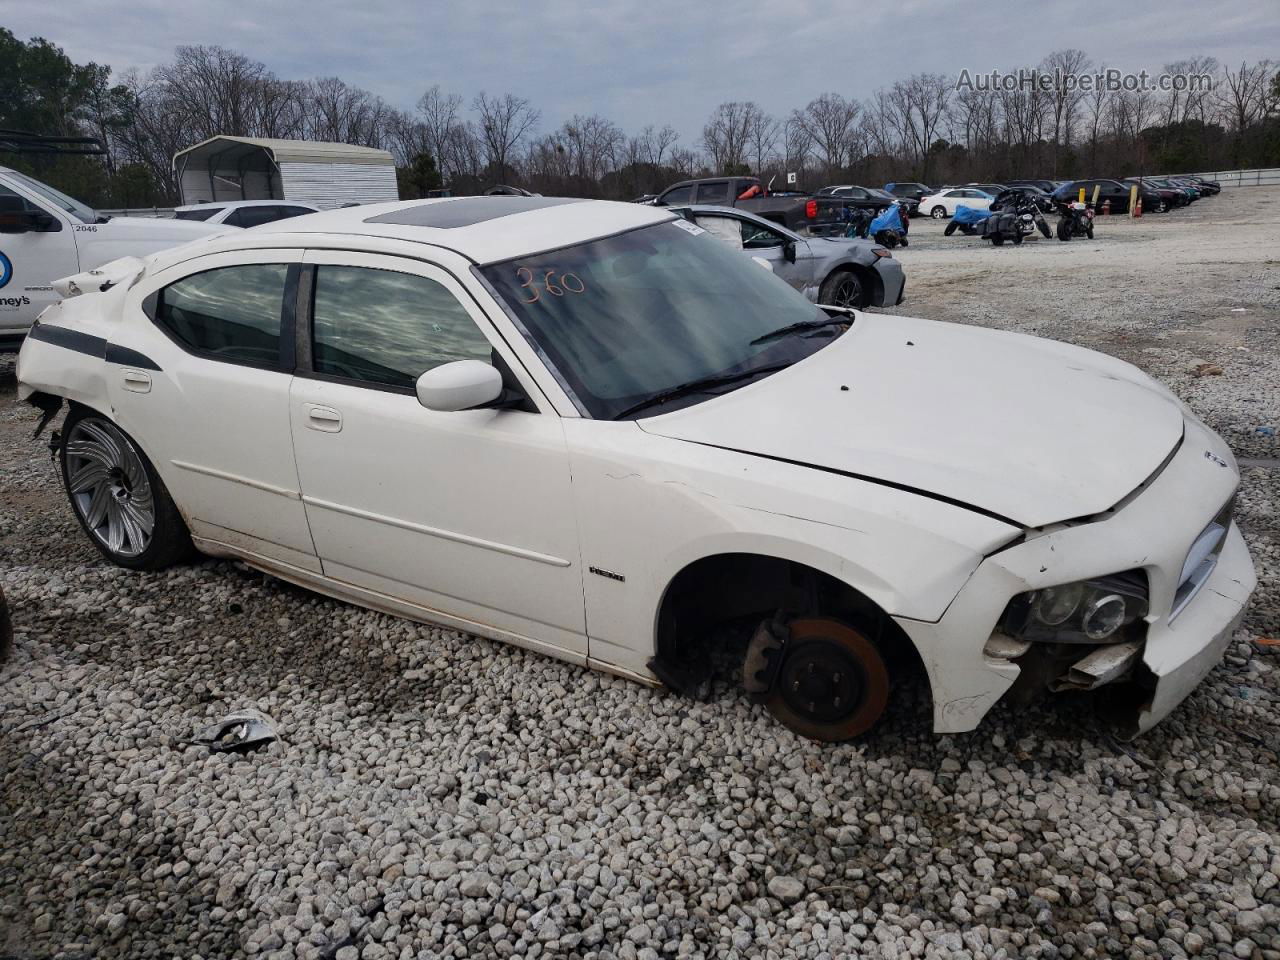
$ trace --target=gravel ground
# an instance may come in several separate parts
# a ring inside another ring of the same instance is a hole
[[[1262,579],[1250,616],[1223,664],[1171,718],[1131,746],[1113,740],[1084,695],[1015,711],[999,706],[974,735],[933,737],[920,713],[903,706],[864,741],[829,748],[798,739],[726,688],[695,703],[446,629],[421,626],[323,599],[229,562],[210,562],[143,576],[106,566],[76,528],[43,445],[28,441],[33,415],[15,401],[12,361],[0,359],[0,580],[15,610],[16,649],[0,680],[0,957],[322,957],[340,960],[424,957],[1180,957],[1280,958],[1280,648],[1263,642],[1280,634],[1280,549],[1276,463],[1280,386],[1280,191],[1254,187],[1135,223],[1102,222],[1095,242],[1042,241],[1000,250],[918,220],[904,252],[910,301],[897,311],[1048,335],[1120,355],[1167,381],[1254,466],[1245,470],[1238,512]],[[282,739],[244,758],[183,743],[199,727],[241,706],[262,709],[277,721]],[[1221,375],[1193,376],[1200,363],[1218,364]]]

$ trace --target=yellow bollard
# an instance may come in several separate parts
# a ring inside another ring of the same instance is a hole
[[[1084,204],[1085,200],[1085,188],[1080,186],[1079,191],[1079,202]]]
[[[1092,206],[1096,209],[1098,202],[1098,198],[1100,194],[1101,187],[1099,183],[1094,188],[1092,199]]]
[[[1132,219],[1141,215],[1138,205],[1138,189],[1137,185],[1131,185],[1129,204],[1129,217]]]

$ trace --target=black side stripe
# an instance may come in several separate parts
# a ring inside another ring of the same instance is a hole
[[[26,335],[31,339],[48,343],[117,364],[157,371],[161,370],[160,366],[144,354],[126,347],[110,343],[106,339],[64,327],[35,323]]]
[[[108,342],[105,349],[105,360],[110,363],[157,371],[161,370],[160,366],[146,355],[132,349]]]
[[[107,343],[105,339],[67,328],[35,323],[28,332],[28,339],[46,342],[71,350],[89,355],[101,359],[105,359]]]

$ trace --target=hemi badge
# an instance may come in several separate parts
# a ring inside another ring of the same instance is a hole
[[[593,566],[589,566],[589,572],[603,577],[621,582],[625,582],[625,576],[617,573]]]

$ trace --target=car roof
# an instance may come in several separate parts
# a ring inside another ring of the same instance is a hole
[[[262,225],[212,246],[220,250],[280,245],[285,236],[302,245],[308,243],[307,235],[358,236],[431,245],[449,249],[480,265],[568,246],[675,219],[675,215],[665,208],[622,202],[547,197],[483,196],[388,202],[323,211]]]

